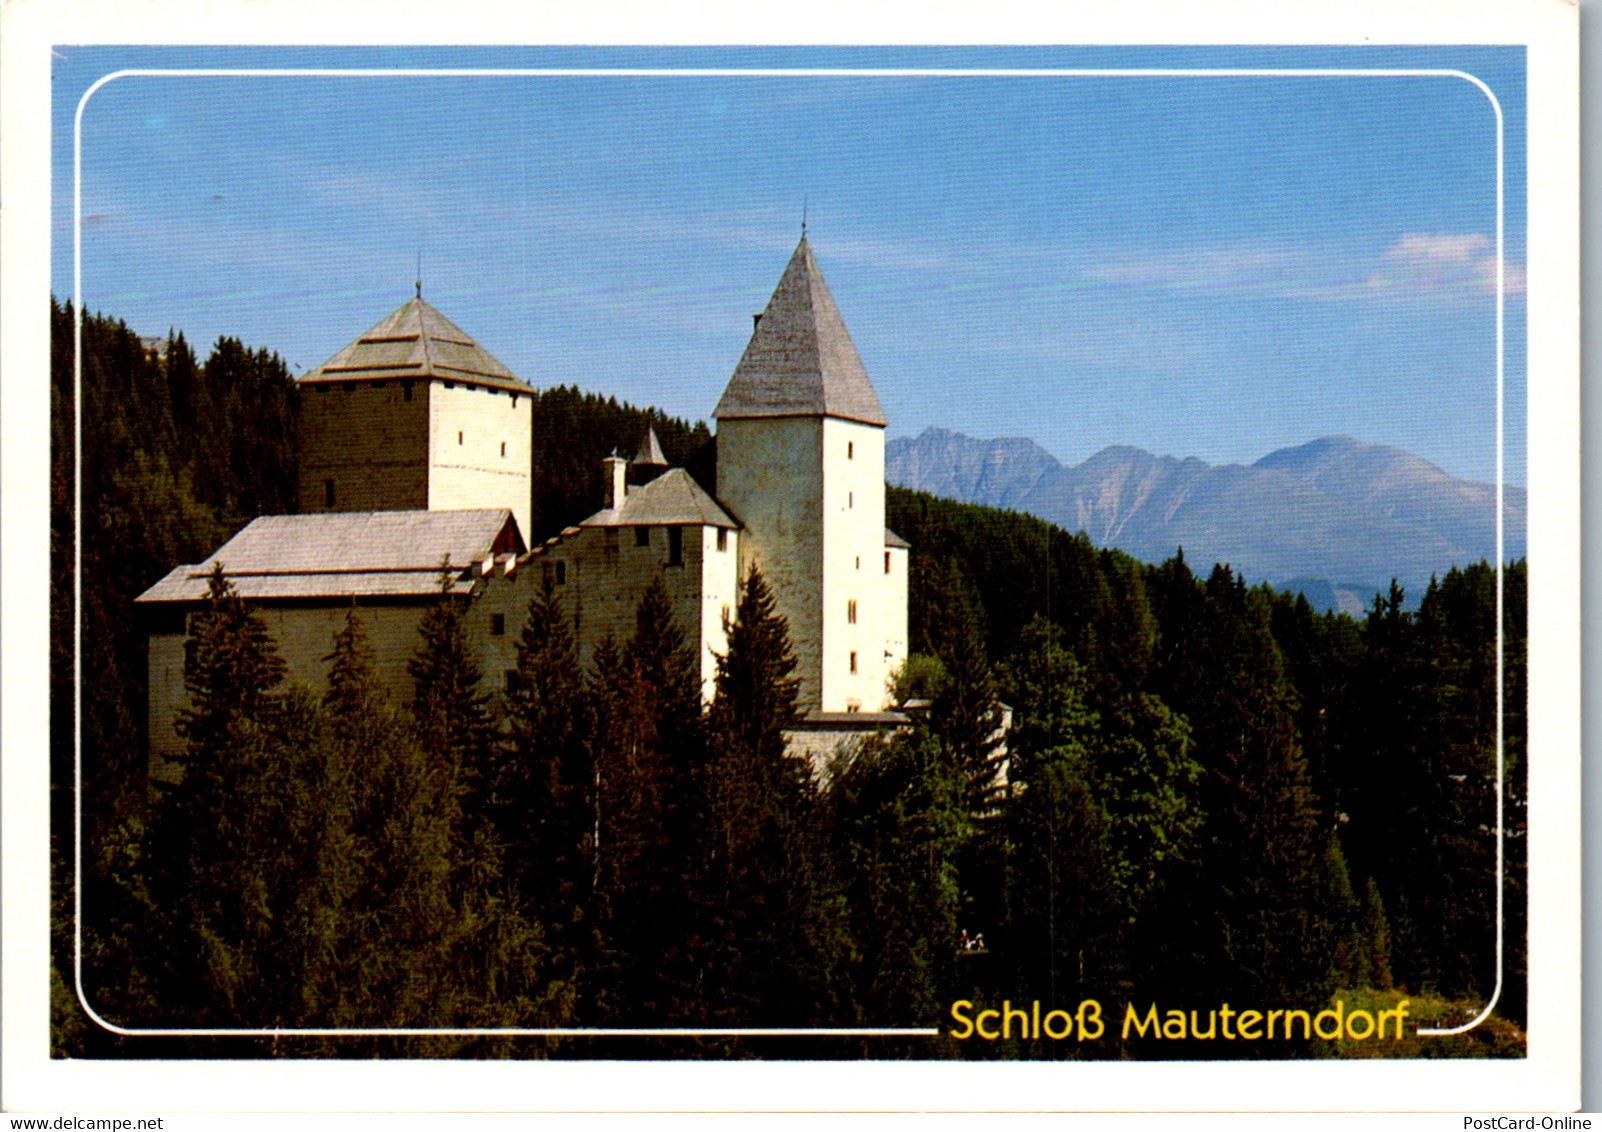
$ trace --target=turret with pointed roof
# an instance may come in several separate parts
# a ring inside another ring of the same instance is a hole
[[[649,467],[665,468],[669,465],[663,453],[654,427],[648,427],[647,433],[632,463]]]
[[[884,412],[803,233],[716,408],[718,500],[745,528],[740,543],[742,569],[758,564],[766,576],[795,647],[802,710],[817,720],[839,713],[876,713],[886,706],[888,677],[904,658],[906,637],[905,548],[888,546],[884,520]]]
[[[884,427],[888,422],[806,239],[803,234],[764,312],[758,319],[748,345],[713,414],[716,419],[795,416],[829,416]]]
[[[520,532],[529,538],[532,388],[418,294],[300,379],[302,394],[301,510],[311,512],[507,508],[514,513]]]
[[[653,426],[648,428],[646,435],[642,441],[638,452],[630,462],[629,469],[629,482],[639,485],[650,483],[667,470],[668,462],[662,450]]]

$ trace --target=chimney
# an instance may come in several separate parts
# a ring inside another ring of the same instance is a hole
[[[628,462],[617,454],[615,450],[602,462],[607,468],[610,490],[608,506],[609,510],[618,511],[623,507],[626,494],[626,475]]]

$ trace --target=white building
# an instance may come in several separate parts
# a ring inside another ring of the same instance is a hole
[[[203,563],[178,567],[138,599],[148,612],[150,631],[150,750],[154,769],[181,746],[173,724],[183,703],[182,660],[187,614],[202,607],[214,561],[267,617],[294,679],[322,688],[333,635],[354,598],[378,647],[381,677],[409,698],[405,659],[415,650],[417,621],[438,592],[442,561],[455,575],[472,648],[494,687],[515,664],[515,643],[529,604],[549,576],[570,615],[585,666],[602,640],[627,640],[639,600],[655,579],[663,581],[686,635],[697,647],[704,694],[708,697],[743,573],[756,564],[770,582],[797,656],[803,724],[796,745],[818,754],[850,735],[904,721],[890,710],[889,680],[906,656],[909,547],[884,526],[884,413],[803,236],[713,414],[718,422],[716,495],[682,469],[667,469],[652,433],[635,459],[634,486],[622,456],[607,459],[609,492],[600,509],[531,551],[522,546],[530,508],[531,389],[418,296],[302,379],[302,516],[259,518]]]

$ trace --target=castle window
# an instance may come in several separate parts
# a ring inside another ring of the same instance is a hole
[[[327,384],[320,384],[315,385],[316,391],[320,394],[327,394],[329,387]]]
[[[887,575],[891,573],[891,565],[892,557],[891,552],[887,551],[884,554],[884,573]]]
[[[370,388],[375,389],[383,389],[385,383],[380,381],[374,381],[370,383]]]
[[[518,401],[518,395],[514,393],[511,396],[511,407],[515,409],[517,405]]]
[[[650,544],[650,528],[646,526],[638,526],[634,528],[635,538],[635,545],[638,547],[648,547]]]
[[[859,555],[855,557],[855,569],[860,570],[861,566],[861,556]]]
[[[521,682],[520,675],[517,669],[514,668],[505,670],[504,674],[505,688],[505,692],[512,693],[521,689]]]
[[[403,380],[401,384],[403,397],[403,401],[410,402],[413,398],[413,388],[411,380]]]
[[[558,560],[555,564],[555,577],[557,585],[564,585],[566,580],[566,563]]]
[[[464,435],[463,431],[459,430],[458,435],[458,443],[460,447],[464,442]]]
[[[722,605],[722,623],[727,628],[730,624],[730,606],[726,603]]]
[[[345,382],[343,387],[346,393],[353,392],[357,389],[358,383],[353,381],[349,382]]]
[[[856,651],[849,652],[849,670],[851,674],[857,674],[858,670],[858,655]]]
[[[849,624],[857,624],[857,612],[858,614],[857,602],[854,598],[847,602],[847,620]]]
[[[860,712],[861,708],[861,701],[851,700],[846,703],[846,711],[849,713],[853,713]]]
[[[669,544],[669,566],[683,566],[683,527],[673,526],[668,528]]]
[[[443,384],[445,389],[455,389],[455,382],[451,381],[445,381]]]
[[[854,492],[848,492],[848,509],[854,508]]]
[[[503,636],[505,633],[505,615],[502,613],[492,613],[490,616],[490,632],[492,636]]]
[[[333,507],[335,503],[335,488],[333,479],[325,479],[324,484],[325,506],[329,508]]]
[[[727,529],[723,528],[717,528],[716,547],[718,551],[723,552],[727,550]]]
[[[506,455],[506,442],[502,441],[500,444],[500,454],[503,459]]]
[[[848,442],[847,456],[849,460],[854,458],[854,442]]]

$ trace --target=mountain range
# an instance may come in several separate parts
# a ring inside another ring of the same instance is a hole
[[[1495,487],[1457,478],[1406,450],[1335,435],[1272,452],[1250,465],[1211,465],[1194,457],[1158,456],[1130,446],[1108,446],[1078,465],[1067,467],[1029,438],[982,440],[932,426],[916,437],[891,440],[885,449],[888,482],[961,501],[1027,512],[1148,562],[1161,562],[1182,547],[1194,571],[1205,572],[1216,562],[1227,563],[1248,579],[1303,592],[1319,608],[1361,612],[1395,577],[1415,605],[1432,575],[1495,556]],[[1510,561],[1525,554],[1526,493],[1523,487],[1504,486],[1504,557]]]

